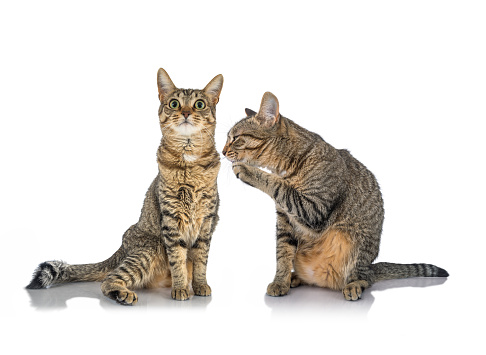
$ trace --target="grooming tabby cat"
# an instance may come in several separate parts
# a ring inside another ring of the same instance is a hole
[[[377,181],[371,172],[346,150],[337,150],[323,140],[320,136],[305,129],[279,114],[278,99],[268,91],[263,97],[258,114],[246,108],[247,117],[236,124],[229,132],[223,153],[233,164],[233,170],[237,178],[249,185],[261,190],[274,199],[277,212],[277,268],[274,280],[266,289],[269,296],[281,296],[287,294],[290,288],[305,284],[320,286],[342,291],[346,300],[356,300],[360,298],[364,289],[381,280],[422,276],[429,277],[448,277],[448,272],[431,264],[412,264],[372,263],[378,254],[384,216],[383,202]],[[267,173],[257,167],[268,168],[273,173]]]
[[[211,291],[206,279],[206,268],[211,238],[218,220],[219,199],[216,180],[220,165],[219,155],[214,145],[215,111],[223,85],[223,75],[217,75],[203,90],[177,89],[167,74],[161,67],[156,75],[160,102],[159,121],[163,135],[157,154],[159,173],[147,191],[139,221],[128,229],[123,236],[122,245],[112,257],[100,263],[79,265],[70,265],[60,261],[48,261],[39,265],[31,282],[27,287],[31,289],[42,288],[52,285],[78,281],[102,281],[101,288],[104,295],[124,305],[134,305],[137,301],[137,296],[131,289],[147,287],[163,284],[172,286],[172,299],[185,300],[189,298],[189,282],[191,278],[194,295],[209,296]]]

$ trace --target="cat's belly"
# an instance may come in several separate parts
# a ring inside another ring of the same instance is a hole
[[[202,227],[203,219],[199,216],[191,216],[185,224],[181,225],[181,231],[180,229],[182,239],[185,241],[188,246],[192,246],[197,239],[200,233]]]
[[[323,287],[339,290],[343,289],[346,283],[353,262],[352,251],[352,244],[348,235],[341,231],[333,229],[329,229],[321,236],[317,242],[305,242],[300,244],[294,260],[294,271],[303,283]]]

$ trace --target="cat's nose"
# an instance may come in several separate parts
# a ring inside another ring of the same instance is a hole
[[[225,144],[224,149],[223,147],[222,153],[225,157],[228,151],[229,147],[229,145],[227,144]]]
[[[182,111],[182,114],[185,118],[186,120],[188,117],[191,113],[190,111]]]

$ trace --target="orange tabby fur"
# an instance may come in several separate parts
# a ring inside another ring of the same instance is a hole
[[[343,289],[349,274],[349,269],[351,265],[351,256],[352,244],[348,235],[344,232],[335,229],[331,229],[322,234],[317,243],[305,244],[297,249],[294,264],[295,275],[305,284],[314,285],[339,290]]]

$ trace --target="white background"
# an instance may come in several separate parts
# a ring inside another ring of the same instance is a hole
[[[174,0],[153,2],[99,1],[47,1],[3,2],[0,6],[1,59],[0,74],[0,152],[1,156],[0,193],[2,294],[0,347],[43,353],[159,352],[164,353],[349,353],[471,352],[478,347],[483,331],[485,285],[483,278],[485,149],[484,132],[486,81],[486,13],[483,1],[358,1],[228,2]],[[103,297],[97,283],[77,284],[36,291],[23,290],[38,262],[59,258],[73,264],[102,261],[118,248],[123,232],[138,219],[146,189],[157,172],[155,155],[161,135],[157,117],[156,71],[164,67],[178,87],[203,88],[216,74],[224,74],[225,81],[217,112],[217,147],[221,152],[229,127],[244,116],[245,106],[257,110],[264,91],[271,91],[279,98],[281,113],[320,135],[336,148],[347,148],[377,176],[384,195],[386,214],[379,261],[433,263],[450,271],[449,279],[416,279],[381,282],[365,292],[361,302],[346,302],[339,292],[302,286],[281,299],[264,296],[275,270],[275,213],[271,199],[234,178],[229,161],[223,160],[219,180],[221,200],[220,222],[213,238],[207,275],[214,296],[181,302],[171,301],[169,289],[140,291],[138,305],[124,308]]]

